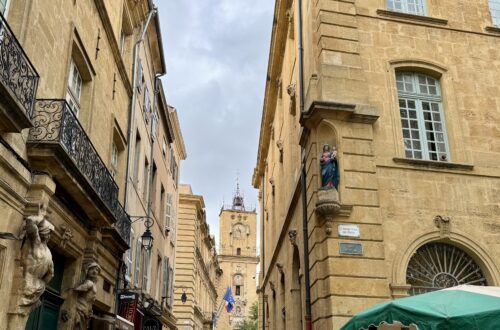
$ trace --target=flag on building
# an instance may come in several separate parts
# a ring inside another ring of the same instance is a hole
[[[225,300],[226,309],[228,313],[232,313],[231,312],[235,303],[235,301],[232,295],[230,286],[228,287],[225,294],[223,299]]]

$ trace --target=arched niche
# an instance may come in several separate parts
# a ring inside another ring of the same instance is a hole
[[[321,187],[321,180],[320,165],[319,160],[323,152],[323,147],[328,144],[332,149],[332,151],[334,147],[337,151],[337,163],[340,164],[339,156],[340,152],[339,140],[338,133],[334,125],[326,120],[322,120],[317,129],[316,136],[316,154],[318,158],[316,167],[318,175],[318,179],[317,181],[318,187]]]

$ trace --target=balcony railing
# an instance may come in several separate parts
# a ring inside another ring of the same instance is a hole
[[[17,103],[28,119],[32,118],[34,105],[39,78],[39,76],[14,34],[8,25],[4,17],[0,13],[0,84],[2,87],[1,94],[6,98],[12,99],[13,103]],[[22,122],[21,128],[32,126]]]
[[[49,100],[37,100],[33,117],[34,127],[30,130],[29,143],[35,145],[38,150],[46,146],[55,150],[56,157],[61,157],[60,163],[70,163],[72,169],[76,169],[78,176],[83,178],[84,186],[90,186],[92,191],[106,207],[106,213],[111,215],[116,229],[128,244],[130,233],[130,219],[118,200],[118,187],[111,174],[95,149],[90,139],[65,100]],[[52,154],[46,154],[32,156],[40,165],[35,167],[46,167],[47,158],[52,158]],[[61,147],[63,156],[58,152]],[[71,180],[67,180],[71,185]]]
[[[126,243],[129,244],[130,239],[131,227],[131,220],[130,218],[123,208],[119,202],[117,202],[116,211],[115,213],[116,223],[114,224],[115,228]]]

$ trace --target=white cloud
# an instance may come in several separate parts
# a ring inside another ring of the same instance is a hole
[[[274,1],[266,0],[226,0],[166,1],[158,1],[168,73],[164,80],[168,102],[177,108],[189,158],[181,166],[181,181],[192,185],[194,193],[204,195],[211,233],[219,237],[218,216],[223,197],[228,204],[235,189],[236,172],[239,171],[240,185],[245,194],[246,204],[257,205],[257,193],[251,186],[251,178],[255,164],[267,66]]]

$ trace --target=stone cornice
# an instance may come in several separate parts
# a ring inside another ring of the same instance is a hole
[[[265,159],[267,156],[269,145],[270,133],[268,128],[274,118],[274,114],[276,109],[276,100],[278,88],[277,79],[282,67],[284,58],[282,55],[286,44],[286,39],[289,29],[285,27],[290,23],[286,16],[288,8],[293,4],[290,0],[278,0],[275,5],[274,20],[272,31],[266,84],[263,110],[262,114],[257,160],[256,166],[252,181],[253,186],[257,188],[260,183],[259,177],[264,167]]]
[[[119,49],[118,43],[115,37],[110,19],[107,13],[105,5],[103,0],[94,0],[95,4],[103,25],[115,62],[118,68],[119,73],[121,77],[128,95],[130,97],[132,96],[133,92],[132,86],[129,78]]]

